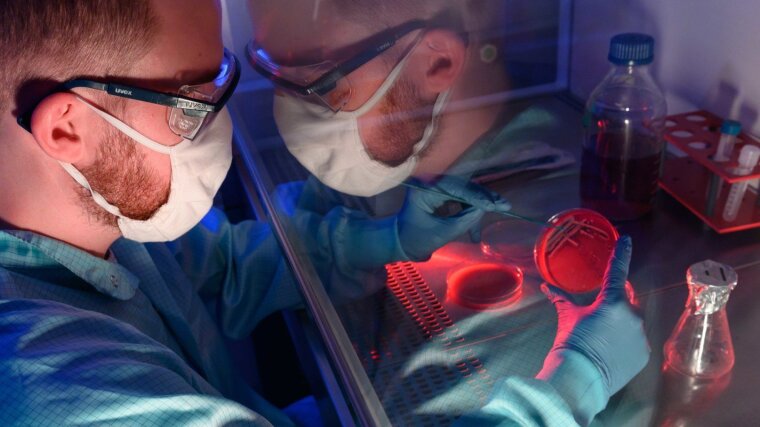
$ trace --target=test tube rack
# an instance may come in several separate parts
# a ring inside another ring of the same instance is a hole
[[[760,142],[743,132],[737,138],[736,145],[729,161],[717,162],[712,159],[717,149],[721,134],[720,129],[723,119],[707,111],[701,110],[666,117],[665,140],[670,146],[665,157],[663,171],[659,186],[718,233],[727,233],[760,227],[760,199],[757,195],[757,190],[748,189],[743,199],[736,220],[728,222],[724,220],[722,214],[732,184],[746,180],[757,180],[760,176],[760,165],[756,166],[753,172],[748,175],[736,175],[739,152],[746,144],[754,144],[760,147]]]

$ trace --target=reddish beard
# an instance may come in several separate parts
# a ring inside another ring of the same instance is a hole
[[[414,145],[422,139],[426,128],[430,122],[435,99],[429,100],[423,99],[415,84],[407,79],[400,79],[390,90],[381,105],[382,117],[379,124],[377,138],[374,144],[367,144],[369,152],[374,159],[392,167],[398,166],[408,159],[413,153]]]
[[[145,155],[138,151],[136,142],[115,129],[108,129],[104,140],[99,147],[96,162],[91,166],[82,168],[81,172],[85,177],[94,191],[98,192],[111,204],[119,208],[122,215],[135,220],[148,220],[162,206],[167,202],[170,190],[169,185],[163,185],[156,171],[145,165]],[[97,205],[88,191],[82,187],[80,198],[85,212],[96,221],[104,225],[116,227],[118,218]]]

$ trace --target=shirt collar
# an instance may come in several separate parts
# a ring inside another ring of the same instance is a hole
[[[559,122],[558,118],[552,113],[542,108],[534,107],[521,112],[512,118],[502,117],[497,120],[497,124],[475,141],[456,161],[446,173],[468,179],[486,173],[489,168],[506,170],[524,168],[534,163],[545,163],[556,161],[557,149],[546,155],[544,148],[547,144],[539,142],[535,138],[536,130],[557,127]],[[533,157],[525,155],[532,150],[539,154]]]
[[[0,264],[5,267],[50,267],[56,264],[67,269],[102,293],[120,300],[128,300],[133,297],[139,284],[139,279],[125,268],[117,263],[97,257],[63,242],[28,231],[6,230],[0,232],[1,253]]]

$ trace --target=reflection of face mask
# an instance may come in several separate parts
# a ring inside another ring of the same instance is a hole
[[[426,128],[421,140],[414,145],[413,154],[400,165],[392,167],[371,158],[362,141],[359,131],[358,119],[378,104],[397,80],[406,62],[406,57],[393,70],[371,98],[361,107],[355,111],[334,113],[320,106],[289,96],[275,96],[274,107],[274,115],[281,135],[287,147],[300,163],[326,185],[347,194],[367,197],[376,195],[398,185],[411,175],[416,166],[419,154],[428,144],[435,130],[437,119],[441,112],[448,96],[448,92],[440,93],[433,108],[432,120]]]
[[[62,167],[81,185],[90,191],[95,202],[105,210],[118,217],[118,225],[123,237],[142,242],[170,241],[179,237],[196,225],[211,208],[214,196],[221,185],[231,164],[232,156],[231,148],[232,124],[227,109],[223,110],[191,140],[185,139],[173,146],[165,146],[146,137],[116,118],[79,98],[106,121],[120,131],[138,143],[154,151],[169,155],[171,160],[171,182],[170,193],[167,203],[162,206],[147,220],[143,221],[130,219],[122,215],[118,207],[112,205],[102,196],[91,188],[85,177],[71,164],[61,162]]]

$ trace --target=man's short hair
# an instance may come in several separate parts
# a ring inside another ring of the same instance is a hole
[[[154,14],[149,0],[0,0],[0,97],[0,117],[10,110],[17,115],[37,102],[58,83],[77,77],[88,77],[92,78],[125,75],[135,63],[145,55],[154,41],[158,26],[158,20]]]
[[[495,6],[504,2],[501,0],[356,0],[332,0],[336,12],[345,19],[364,24],[369,28],[380,30],[393,27],[414,19],[433,20],[461,33],[476,32],[494,17]]]
[[[363,23],[371,27],[380,28],[390,27],[411,19],[428,19],[447,2],[424,0],[333,0],[337,11],[345,18],[357,22]]]

